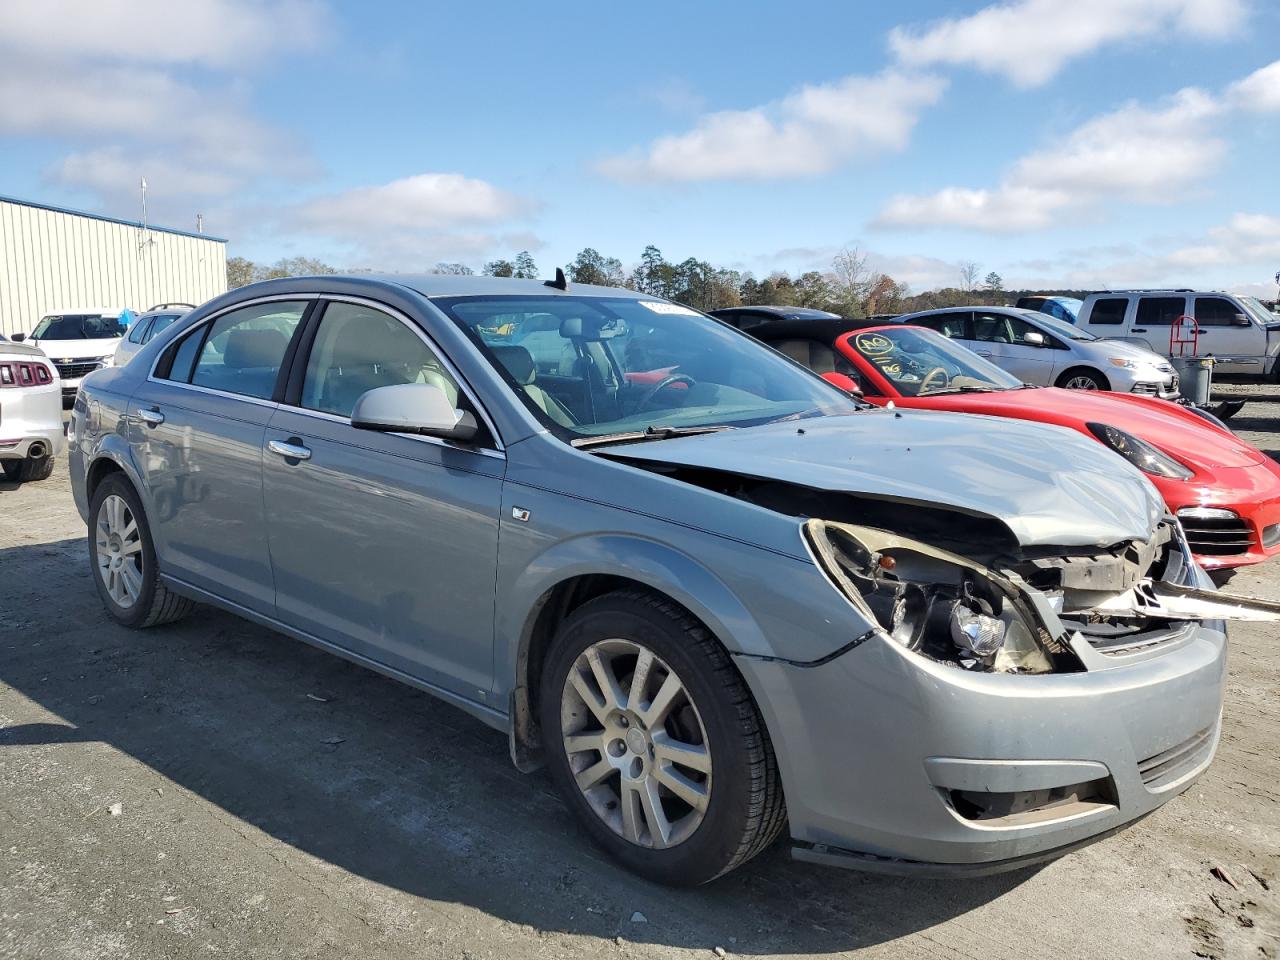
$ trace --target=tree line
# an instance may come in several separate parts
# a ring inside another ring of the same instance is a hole
[[[704,311],[737,306],[764,305],[799,306],[829,311],[853,319],[967,304],[1003,304],[1028,291],[1004,291],[1002,278],[993,270],[982,277],[978,263],[966,262],[959,264],[956,285],[913,294],[907,285],[870,266],[867,254],[856,247],[846,248],[834,256],[827,270],[810,270],[795,276],[780,270],[758,278],[752,272],[719,267],[693,256],[680,262],[668,261],[656,245],[645,246],[637,264],[628,271],[620,260],[587,247],[562,269],[571,283],[624,287],[673,300]],[[290,276],[335,274],[339,270],[321,261],[304,257],[285,258],[268,265],[233,256],[227,260],[228,287],[233,288],[261,280]],[[525,250],[508,259],[494,259],[482,265],[481,275],[533,279],[543,276],[530,252]],[[439,262],[425,272],[439,274],[472,275],[476,272],[465,263]]]

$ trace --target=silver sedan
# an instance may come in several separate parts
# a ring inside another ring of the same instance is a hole
[[[960,342],[1024,382],[1037,385],[1089,390],[1106,390],[1172,399],[1179,395],[1179,380],[1169,361],[1146,348],[1118,340],[1101,339],[1066,322],[1035,311],[1014,308],[971,306],[924,311],[895,318],[896,321],[926,326]]]

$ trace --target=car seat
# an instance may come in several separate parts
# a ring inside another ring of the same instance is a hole
[[[523,346],[491,346],[490,350],[534,404],[556,423],[561,426],[570,427],[575,425],[574,419],[567,409],[555,398],[542,389],[536,382],[536,372],[532,355]]]

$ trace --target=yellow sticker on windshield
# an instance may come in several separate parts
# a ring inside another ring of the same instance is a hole
[[[888,337],[874,333],[862,333],[855,338],[855,345],[859,351],[868,356],[873,356],[891,352],[895,348],[893,343]]]

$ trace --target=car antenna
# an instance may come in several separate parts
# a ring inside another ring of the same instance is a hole
[[[568,282],[562,269],[557,266],[555,274],[555,279],[544,281],[544,285],[564,291],[567,290]]]

